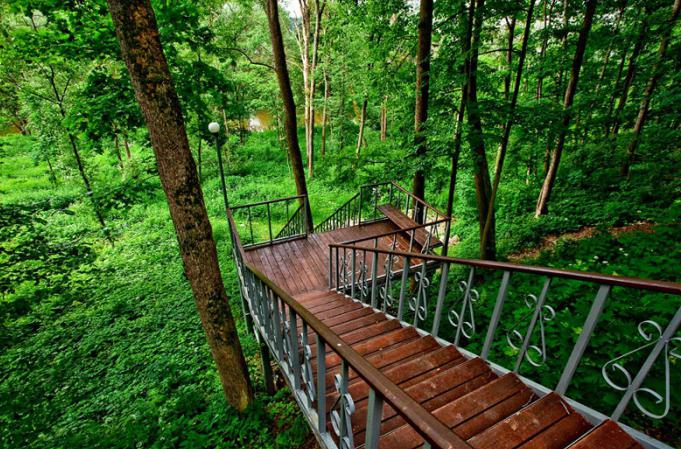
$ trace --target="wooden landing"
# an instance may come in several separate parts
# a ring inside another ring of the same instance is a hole
[[[256,267],[279,286],[292,296],[308,292],[328,289],[328,282],[329,244],[343,242],[386,233],[401,229],[390,220],[383,220],[369,224],[345,228],[317,234],[311,234],[304,238],[278,243],[272,245],[246,250],[245,255],[246,261]],[[408,237],[400,234],[396,248],[407,251],[409,247]],[[381,238],[378,245],[382,249],[389,249],[392,242],[389,238]],[[419,251],[421,246],[415,245],[414,250]]]
[[[335,292],[317,291],[297,295],[295,299],[312,312],[358,352],[463,439],[476,449],[564,449],[568,447],[578,449],[642,449],[639,445],[615,423],[608,420],[595,428],[555,393],[539,398],[513,373],[497,376],[481,358],[466,359],[453,345],[441,346],[432,336],[422,336],[412,327],[402,326],[398,321]],[[390,406],[385,405],[382,416],[380,449],[414,449],[422,447],[424,440]],[[356,410],[352,417],[355,447],[360,447],[364,442],[369,389],[367,384],[350,371],[349,391],[355,403]],[[333,376],[340,371],[341,360],[334,352],[326,351],[327,412],[335,403],[338,395],[333,386]],[[315,376],[317,363],[315,358],[312,363]],[[317,354],[313,343],[312,354]],[[309,341],[315,341],[311,333]]]

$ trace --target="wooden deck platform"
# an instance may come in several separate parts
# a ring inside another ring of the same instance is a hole
[[[466,358],[454,345],[442,345],[431,336],[426,336],[371,307],[328,289],[328,244],[389,232],[406,225],[386,220],[370,224],[341,229],[246,251],[246,258],[330,328],[359,353],[475,449],[633,449],[642,447],[615,423],[608,421],[594,427],[557,394],[553,393],[539,397],[514,374],[498,375],[480,358]],[[389,405],[385,405],[382,416],[380,446],[384,449],[415,449],[423,446],[424,441]],[[351,371],[348,389],[357,407],[352,419],[355,448],[364,444],[369,386]],[[327,381],[327,409],[332,408],[337,398],[332,377],[339,372],[341,360],[334,352],[326,352]],[[405,236],[398,244],[409,245]],[[311,365],[316,373],[316,359]],[[378,245],[390,245],[387,240]],[[313,343],[312,354],[317,354]]]

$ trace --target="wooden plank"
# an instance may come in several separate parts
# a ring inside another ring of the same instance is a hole
[[[592,427],[579,413],[572,413],[556,423],[529,441],[523,444],[519,449],[563,449],[590,430]]]
[[[550,393],[539,400],[474,437],[469,440],[469,444],[477,449],[513,449],[528,441],[566,416],[573,413],[573,409],[566,404],[558,394]]]
[[[610,420],[606,420],[590,432],[581,438],[570,447],[570,449],[642,449],[642,446],[637,442],[614,422]]]

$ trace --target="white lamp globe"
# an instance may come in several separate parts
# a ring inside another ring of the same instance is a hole
[[[218,133],[220,130],[220,125],[216,122],[211,122],[210,124],[209,122],[208,129],[209,131],[214,134]]]

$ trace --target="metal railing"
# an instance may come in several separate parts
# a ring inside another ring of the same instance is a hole
[[[234,259],[236,263],[241,292],[247,304],[259,337],[263,340],[273,355],[311,427],[326,448],[351,449],[363,444],[368,449],[377,449],[379,445],[381,419],[385,403],[390,405],[426,442],[425,446],[452,449],[473,449],[469,445],[430,413],[424,407],[396,385],[337,335],[331,329],[254,267],[244,260],[244,252],[233,216],[228,209],[227,214],[230,227]],[[369,390],[365,437],[363,442],[353,442],[352,417],[355,407],[352,397],[349,393],[350,370],[366,382]],[[334,404],[327,404],[326,399],[333,387],[335,400]],[[316,364],[316,376],[313,368]]]
[[[329,250],[329,286],[334,289],[400,320],[404,324],[414,326],[423,334],[430,334],[446,345],[452,343],[471,356],[478,354],[499,373],[524,371],[522,378],[539,394],[547,394],[550,390],[526,376],[537,376],[549,361],[548,334],[555,338],[574,335],[576,341],[561,342],[572,346],[561,360],[550,360],[551,370],[560,374],[554,389],[558,394],[566,394],[583,359],[602,315],[607,312],[611,322],[614,312],[606,307],[613,288],[634,289],[638,294],[657,293],[671,296],[672,303],[665,303],[667,325],[663,326],[651,318],[638,322],[638,331],[644,342],[639,347],[604,357],[601,348],[596,348],[596,356],[589,358],[582,368],[599,367],[606,385],[622,395],[609,417],[618,422],[632,401],[641,413],[651,418],[663,419],[670,411],[670,368],[672,359],[681,359],[681,337],[675,336],[681,322],[681,284],[498,262],[454,258],[383,248],[375,244],[367,246],[356,244],[331,244]],[[568,398],[572,405],[595,424],[607,418],[595,406],[588,406]],[[593,287],[593,300],[581,303],[586,315],[564,318],[577,312],[575,293],[587,293]],[[626,430],[647,447],[668,447],[663,444],[625,425]],[[526,295],[512,291],[512,278],[526,287],[536,285],[537,291]],[[658,391],[643,383],[652,371],[665,377],[656,384]],[[561,320],[572,319],[577,321],[578,334],[571,328],[561,328],[557,322],[562,309]],[[510,367],[503,367],[501,359],[511,354]],[[637,361],[635,371],[627,369]],[[502,330],[506,338],[496,338]],[[486,333],[480,325],[487,322]],[[617,347],[622,349],[622,342],[618,341]],[[624,332],[631,339],[632,332]],[[652,370],[657,361],[658,369]],[[552,299],[550,290],[556,293]]]
[[[305,212],[309,206],[307,196],[302,195],[235,206],[230,208],[234,221],[244,228],[245,241],[243,245],[245,249],[253,248],[293,239],[304,237],[308,234],[307,223],[305,219]],[[240,228],[235,225],[235,231]]]
[[[355,225],[366,224],[385,219],[385,215],[379,210],[382,205],[390,205],[396,208],[409,218],[419,223],[428,224],[438,221],[450,220],[444,213],[421,199],[416,197],[410,192],[400,186],[395,182],[382,182],[360,186],[360,191],[342,205],[331,215],[315,227],[315,232],[324,232]]]

